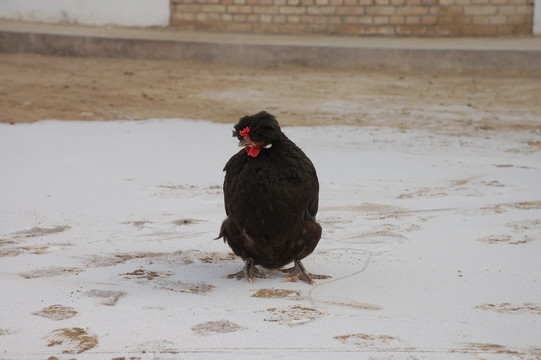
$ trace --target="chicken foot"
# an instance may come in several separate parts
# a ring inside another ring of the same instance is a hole
[[[318,275],[307,272],[304,266],[300,260],[295,260],[293,268],[283,269],[279,270],[287,276],[286,281],[293,282],[300,281],[298,280],[304,281],[312,285],[318,285],[313,279],[326,279],[332,277],[325,275]]]
[[[272,278],[271,276],[264,274],[260,273],[258,269],[256,268],[254,260],[250,258],[245,260],[245,267],[240,271],[236,273],[223,276],[226,278],[228,278],[240,280],[241,278],[245,278],[251,283],[253,282],[252,278]]]

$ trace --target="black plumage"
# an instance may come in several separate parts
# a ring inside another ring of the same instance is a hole
[[[327,276],[310,274],[304,268],[300,260],[312,253],[320,240],[322,229],[315,219],[318,208],[319,184],[315,168],[307,156],[281,130],[277,120],[273,115],[263,111],[253,115],[242,117],[234,127],[233,135],[240,140],[239,146],[246,147],[232,157],[225,166],[224,197],[227,217],[223,222],[218,238],[223,237],[235,254],[243,259],[246,265],[239,273],[227,275],[231,278],[246,278],[251,282],[253,277],[268,277],[260,273],[254,265],[260,265],[269,269],[278,269],[294,261],[294,265],[291,269],[283,270],[291,281],[303,280],[312,283],[314,278],[327,278]]]

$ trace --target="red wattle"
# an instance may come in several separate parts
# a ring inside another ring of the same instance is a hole
[[[246,150],[249,156],[253,157],[257,157],[260,152],[261,148],[258,146],[252,146],[250,147],[245,147]]]

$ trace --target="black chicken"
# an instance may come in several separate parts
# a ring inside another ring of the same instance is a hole
[[[233,135],[240,140],[239,146],[246,147],[231,158],[225,166],[224,195],[227,218],[223,221],[218,238],[223,238],[229,245],[235,254],[245,261],[245,268],[237,273],[225,276],[229,278],[247,278],[251,283],[253,278],[265,278],[269,276],[259,273],[256,264],[269,269],[278,269],[293,261],[293,268],[282,270],[290,281],[302,280],[314,284],[314,279],[325,279],[329,276],[308,274],[300,260],[311,254],[320,240],[322,229],[315,219],[318,208],[318,199],[319,185],[315,168],[309,159],[281,130],[276,117],[264,111],[251,116],[243,116],[234,127]]]

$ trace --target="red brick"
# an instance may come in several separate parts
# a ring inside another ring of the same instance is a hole
[[[459,6],[452,6],[441,9],[440,10],[440,14],[450,15],[461,16],[463,15],[463,8]]]
[[[234,13],[242,13],[244,14],[253,12],[252,11],[252,6],[244,5],[231,5],[227,6],[227,12]]]
[[[437,16],[429,15],[422,17],[422,22],[420,22],[424,25],[433,25],[437,24],[438,19]]]
[[[387,16],[374,16],[374,24],[377,25],[385,25],[389,24],[389,17]]]
[[[428,7],[418,6],[404,6],[406,7],[401,7],[397,8],[397,14],[400,15],[424,15],[428,13]]]
[[[389,19],[390,24],[395,25],[399,25],[404,23],[405,19],[405,17],[403,16],[393,15],[395,16],[391,16]]]
[[[472,24],[477,25],[488,25],[489,23],[489,17],[487,16],[476,16],[472,18]]]
[[[327,16],[313,16],[314,22],[315,25],[316,23],[318,27],[324,26],[330,22],[330,18]],[[309,16],[311,15],[307,15],[305,16]],[[301,21],[302,23],[302,18]]]
[[[499,6],[498,9],[498,13],[504,15],[512,15],[516,14],[516,10],[514,5],[507,5],[505,6]]]
[[[356,26],[352,25],[353,26],[342,26],[336,29],[337,34],[354,35],[361,35],[365,32],[364,28],[360,26]]]
[[[340,16],[327,16],[323,17],[316,17],[316,23],[317,23],[324,20],[325,19],[327,19],[329,24],[340,24],[342,19],[341,18]]]
[[[337,7],[333,6],[310,6],[308,7],[307,8],[307,13],[313,15],[327,15],[334,14]]]
[[[497,34],[500,35],[516,35],[516,33],[514,31],[514,27],[511,25],[498,25],[497,28]]]
[[[209,12],[218,13],[225,12],[226,6],[224,5],[204,5],[201,7],[201,11],[204,12]]]
[[[300,17],[296,15],[291,15],[287,16],[287,22],[290,23],[299,23],[300,21]]]
[[[339,15],[360,15],[364,14],[365,11],[363,7],[348,7],[342,6],[344,7],[337,7],[336,10],[336,14]]]
[[[269,33],[280,33],[284,31],[282,29],[283,25],[270,23],[271,24],[253,24],[254,30],[255,28],[258,32]]]
[[[201,8],[201,5],[193,4],[189,4],[191,5],[177,5],[175,11],[178,12],[199,12]]]
[[[315,22],[315,20],[314,16],[304,15],[302,17],[301,15],[300,21],[301,23],[310,24]]]
[[[495,35],[497,30],[496,26],[492,25],[465,25],[462,29],[463,33],[467,35],[475,35],[479,36],[484,35]]]
[[[513,33],[516,34],[520,34],[522,35],[527,34],[531,34],[532,32],[532,19],[530,16],[527,20],[526,18],[523,24],[514,26]]]
[[[194,21],[196,16],[196,14],[194,13],[185,13],[181,14],[183,20],[190,21]]]
[[[533,11],[533,9],[531,5],[518,5],[517,4],[516,9],[517,14],[531,14]]]
[[[490,17],[490,24],[499,25],[505,25],[507,21],[507,17],[503,15],[495,15]]]
[[[375,7],[370,7],[366,9],[366,14],[371,15],[391,15],[395,14],[395,7],[391,6],[373,6]]]
[[[196,16],[196,20],[202,22],[204,22],[208,20],[208,14],[204,13],[197,13]]]
[[[329,26],[320,24],[314,24],[310,26],[310,28],[304,30],[306,31],[318,33],[330,34],[330,30]]]
[[[413,25],[411,26],[403,25],[405,26],[401,26],[397,27],[397,34],[402,35],[422,35],[427,33],[427,28],[424,26],[417,26]]]
[[[373,16],[360,16],[358,19],[359,24],[368,25],[374,24],[373,23]]]
[[[280,14],[289,15],[296,15],[305,14],[306,12],[306,8],[304,7],[284,6],[283,6],[279,8],[279,12]]]
[[[227,29],[231,31],[240,32],[249,32],[253,29],[252,24],[248,23],[228,23],[227,25]]]
[[[526,22],[527,21],[525,17],[522,15],[510,15],[512,16],[508,16],[508,24],[513,25],[520,25]]]
[[[186,20],[193,20],[195,18],[195,14],[191,13],[172,13],[171,16],[171,22],[175,24],[179,23],[181,23]],[[192,17],[191,19],[189,18],[184,18],[185,15],[191,15]],[[177,25],[173,25],[175,26]]]
[[[471,5],[473,6],[468,6],[464,7],[464,14],[469,16],[480,15],[491,15],[496,14],[497,10],[498,10],[496,6],[492,5]]]
[[[260,15],[260,22],[263,23],[271,23],[272,21],[272,16],[270,15],[269,15],[264,14]]]
[[[405,24],[408,25],[420,25],[421,23],[421,17],[419,16],[406,16],[405,20]]]
[[[253,6],[252,8],[252,12],[258,14],[273,14],[277,13],[277,8],[273,6]]]
[[[365,34],[368,35],[393,35],[395,32],[395,28],[392,26],[370,26],[365,28]]]

